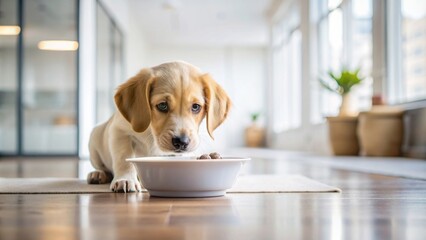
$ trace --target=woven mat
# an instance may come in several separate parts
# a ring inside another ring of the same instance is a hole
[[[229,193],[307,193],[330,192],[340,192],[340,189],[327,185],[300,175],[244,175],[238,177],[237,181],[233,187],[226,192]],[[110,193],[109,184],[95,185],[88,185],[85,180],[74,178],[0,178],[0,194],[58,194],[81,193]]]

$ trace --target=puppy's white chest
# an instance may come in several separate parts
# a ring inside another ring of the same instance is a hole
[[[132,142],[132,146],[134,153],[136,157],[143,156],[161,155],[162,153],[156,145],[154,139],[149,134],[148,136],[145,134],[141,134],[141,136],[131,136]]]

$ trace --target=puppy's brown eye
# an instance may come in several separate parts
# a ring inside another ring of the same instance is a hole
[[[168,112],[168,106],[167,102],[162,102],[158,104],[157,103],[156,107],[159,111],[164,113]]]
[[[192,107],[192,109],[191,109],[193,113],[199,113],[201,110],[201,105],[197,104],[193,104]]]

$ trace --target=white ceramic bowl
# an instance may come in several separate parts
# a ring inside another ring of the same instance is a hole
[[[251,160],[248,158],[229,158],[201,160],[194,157],[142,157],[140,158],[130,158],[126,160],[135,164],[143,186],[146,188],[151,196],[168,197],[206,197],[221,196],[225,195],[227,189],[231,188],[235,182],[240,170],[246,161]]]

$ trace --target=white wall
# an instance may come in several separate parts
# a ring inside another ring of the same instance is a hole
[[[214,132],[215,141],[211,141],[203,128],[202,133],[204,144],[200,147],[203,149],[221,149],[229,147],[236,147],[244,145],[244,129],[250,122],[250,113],[256,111],[263,111],[265,103],[266,63],[266,52],[264,48],[249,47],[245,48],[235,47],[172,47],[154,46],[149,49],[146,61],[148,66],[154,66],[168,61],[179,60],[186,61],[198,67],[203,71],[211,74],[216,81],[223,87],[233,101],[233,107],[228,119]]]
[[[96,0],[88,0],[86,1],[80,1],[80,28],[79,51],[80,51],[79,58],[79,83],[80,81],[79,94],[79,153],[80,157],[85,158],[89,156],[88,144],[91,131],[95,125],[95,99],[96,95],[95,88],[96,74],[95,76],[96,64],[95,54],[96,46],[96,25],[95,27],[96,19]]]
[[[270,147],[277,149],[284,149],[286,150],[308,152],[325,155],[329,155],[331,152],[331,148],[329,143],[328,132],[328,126],[324,123],[322,124],[312,125],[301,128],[290,130],[277,134],[273,135]]]
[[[125,73],[126,79],[123,79],[123,81],[132,76],[136,74],[145,64],[145,60],[147,57],[147,51],[148,45],[146,41],[143,33],[138,23],[139,21],[140,10],[133,8],[134,4],[133,4],[128,0],[122,0],[118,1],[114,0],[102,0],[103,4],[107,10],[112,16],[119,27],[123,32],[125,40],[125,61]]]

